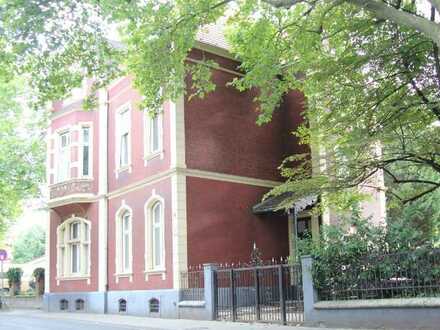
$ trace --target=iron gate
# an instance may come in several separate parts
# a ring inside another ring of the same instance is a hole
[[[294,324],[303,322],[303,311],[304,307],[303,302],[302,279],[301,269],[300,265],[277,265],[250,267],[223,269],[218,269],[215,273],[215,308],[217,320],[239,321],[246,322],[267,322],[287,324]]]

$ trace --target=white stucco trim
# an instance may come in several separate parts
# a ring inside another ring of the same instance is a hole
[[[47,204],[49,208],[53,208],[69,204],[78,203],[89,203],[94,202],[97,200],[97,196],[95,194],[89,193],[75,193],[77,194],[73,194],[65,196],[59,198],[51,199]]]
[[[180,273],[187,269],[187,226],[187,208],[186,185],[186,176],[177,172],[171,177],[172,205],[172,226],[173,268],[173,288],[177,290],[180,286]]]
[[[242,176],[228,174],[216,172],[206,171],[194,169],[185,169],[184,172],[186,176],[195,177],[214,180],[229,182],[234,183],[238,183],[250,185],[270,188],[275,187],[281,184],[281,182],[254,178]]]
[[[170,168],[186,168],[185,149],[185,131],[184,108],[184,96],[182,95],[175,101],[170,101],[170,133],[171,137],[170,141],[171,147],[171,164]]]
[[[184,171],[186,167],[185,142],[184,96],[183,94],[174,102],[170,100],[170,148],[171,160],[170,164],[171,174],[171,193],[172,215],[172,239],[173,273],[173,286],[176,290],[180,285],[180,272],[187,269],[187,214],[186,209],[187,205],[186,194],[186,177]]]

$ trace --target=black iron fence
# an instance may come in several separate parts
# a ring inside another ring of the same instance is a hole
[[[341,264],[339,268],[328,274],[322,283],[316,283],[320,300],[378,299],[414,297],[440,297],[440,249],[420,249],[412,251],[400,253],[367,256],[360,260],[356,260],[349,264]]]
[[[181,272],[180,277],[180,301],[204,301],[204,270],[200,265],[199,267],[191,268],[187,271]]]
[[[218,269],[215,273],[215,304],[216,318],[219,320],[261,322],[275,322],[285,324],[299,323],[303,321],[303,299],[301,266],[296,264],[294,265],[280,264],[263,266]]]

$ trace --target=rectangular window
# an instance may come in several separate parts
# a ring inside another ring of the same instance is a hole
[[[162,138],[162,114],[156,114],[153,118],[148,112],[144,118],[144,149],[145,157],[148,158],[156,155],[161,152],[163,147]]]
[[[58,152],[57,182],[61,182],[66,180],[70,178],[70,132],[64,132],[59,135],[58,144]]]
[[[65,273],[65,264],[64,266],[65,258],[65,248],[63,247],[61,247],[60,252],[59,270],[59,273],[62,277]]]
[[[119,127],[118,137],[119,157],[118,163],[119,167],[124,167],[129,165],[130,151],[130,113],[129,109],[125,109],[123,112],[119,113],[117,126]]]
[[[162,225],[162,206],[160,203],[156,203],[152,210],[152,215],[153,225],[152,223],[153,231],[152,236],[153,250],[153,268],[159,268],[163,266],[162,263],[163,236]]]
[[[130,267],[131,245],[131,219],[130,215],[127,213],[123,215],[121,224],[122,242],[122,262],[121,266],[123,272],[128,272],[130,271]]]
[[[82,130],[82,176],[90,176],[91,169],[90,168],[90,163],[91,165],[90,158],[90,128],[88,127],[83,127]]]
[[[71,256],[72,260],[71,269],[71,273],[74,274],[79,273],[80,269],[80,257],[79,244],[72,244],[71,247]]]
[[[71,223],[70,228],[70,238],[71,240],[75,240],[79,238],[79,223],[77,222],[73,222],[75,223]]]
[[[150,144],[151,142],[150,149],[151,153],[159,152],[160,150],[160,138],[159,119],[159,115],[154,116],[156,117],[151,118],[150,133],[151,131],[150,138]]]

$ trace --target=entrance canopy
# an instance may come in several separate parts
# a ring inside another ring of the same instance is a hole
[[[261,214],[279,211],[279,210],[284,209],[295,209],[296,213],[297,213],[310,208],[317,203],[318,199],[318,195],[311,195],[296,199],[293,198],[294,194],[291,192],[286,192],[279,195],[270,197],[252,207],[253,214]]]

